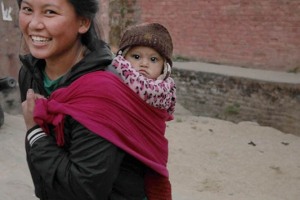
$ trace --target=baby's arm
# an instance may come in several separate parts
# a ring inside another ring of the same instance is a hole
[[[154,80],[147,78],[142,75],[131,66],[131,64],[120,55],[114,59],[112,64],[116,69],[118,73],[122,78],[127,85],[145,101],[149,104],[155,107],[162,109],[166,109],[171,115],[174,111],[174,109],[176,98],[176,89],[175,85],[174,80],[170,77],[164,80]]]

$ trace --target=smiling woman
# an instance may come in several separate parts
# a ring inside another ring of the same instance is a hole
[[[82,34],[86,33],[90,25],[91,21],[84,17],[78,16],[75,11],[73,6],[67,1],[52,1],[46,4],[42,1],[22,1],[19,14],[19,22],[22,33],[30,52],[34,57],[46,59],[47,66],[45,70],[47,74],[51,79],[55,79],[64,74],[80,59],[83,57],[82,52],[83,46],[78,38]]]
[[[26,154],[29,168],[35,188],[35,195],[42,200],[80,200],[84,199],[97,200],[119,200],[123,199],[142,200],[146,198],[144,175],[152,168],[167,177],[165,156],[153,156],[152,149],[158,151],[166,150],[167,145],[161,147],[153,141],[159,137],[165,145],[167,142],[163,135],[152,136],[154,124],[149,124],[148,136],[143,136],[144,131],[138,125],[145,122],[145,112],[136,113],[134,107],[129,108],[119,107],[129,101],[137,101],[134,96],[128,96],[127,86],[122,90],[123,84],[115,74],[105,71],[111,63],[113,56],[108,45],[101,40],[95,26],[94,19],[98,10],[98,0],[18,0],[19,10],[19,27],[29,52],[20,56],[22,64],[19,74],[19,82],[22,104],[23,115],[26,127]],[[152,118],[159,121],[161,131],[165,129],[164,113],[158,110],[148,112],[151,113],[161,114],[162,118]],[[121,117],[117,122],[112,120],[114,115]],[[139,120],[138,124],[131,124],[130,121]],[[121,98],[115,98],[122,95],[126,101]],[[105,85],[110,88],[109,94]],[[112,97],[108,102],[107,97]],[[130,120],[125,124],[126,120]]]

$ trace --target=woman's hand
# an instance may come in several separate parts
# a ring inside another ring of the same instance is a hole
[[[32,89],[28,89],[26,99],[23,103],[22,101],[22,107],[23,115],[25,123],[27,130],[31,129],[33,127],[38,124],[34,121],[33,115],[34,117],[35,100],[38,98],[45,98],[41,95],[37,94],[36,95]]]

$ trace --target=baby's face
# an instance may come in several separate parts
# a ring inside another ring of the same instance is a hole
[[[164,59],[157,51],[152,48],[144,46],[137,46],[130,48],[130,49],[126,54],[124,59],[128,60],[137,71],[146,77],[152,79],[156,79],[162,74],[164,65]]]

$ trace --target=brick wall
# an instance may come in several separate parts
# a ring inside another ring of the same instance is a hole
[[[255,80],[247,78],[241,78],[218,74],[189,70],[178,69],[174,68],[172,73],[177,85],[177,92],[178,102],[196,115],[205,116],[222,119],[235,122],[246,121],[254,121],[261,125],[270,126],[287,133],[291,133],[300,136],[300,84],[294,84],[271,82]]]
[[[207,62],[226,64],[255,68],[284,71],[300,69],[300,1],[296,0],[219,0],[212,1],[202,0],[188,0],[184,1],[176,0],[171,1],[155,0],[138,0],[139,5],[140,21],[156,21],[165,24],[173,36],[175,49],[174,53],[181,56]]]
[[[126,26],[130,24],[148,21],[155,21],[164,24],[170,31],[173,37],[174,43],[174,55],[206,62],[234,65],[252,68],[286,71],[300,71],[300,1],[296,0],[254,0],[250,1],[246,0],[218,0],[214,1],[200,0],[189,0],[183,1],[175,0],[171,1],[157,0],[121,0],[117,1],[109,0],[99,0],[101,6],[99,20],[102,26],[103,39],[113,45],[118,41],[121,32]],[[0,0],[0,35],[1,39],[0,46],[0,76],[9,75],[16,77],[19,66],[18,58],[20,42],[20,35],[18,27],[16,1],[6,0]]]

